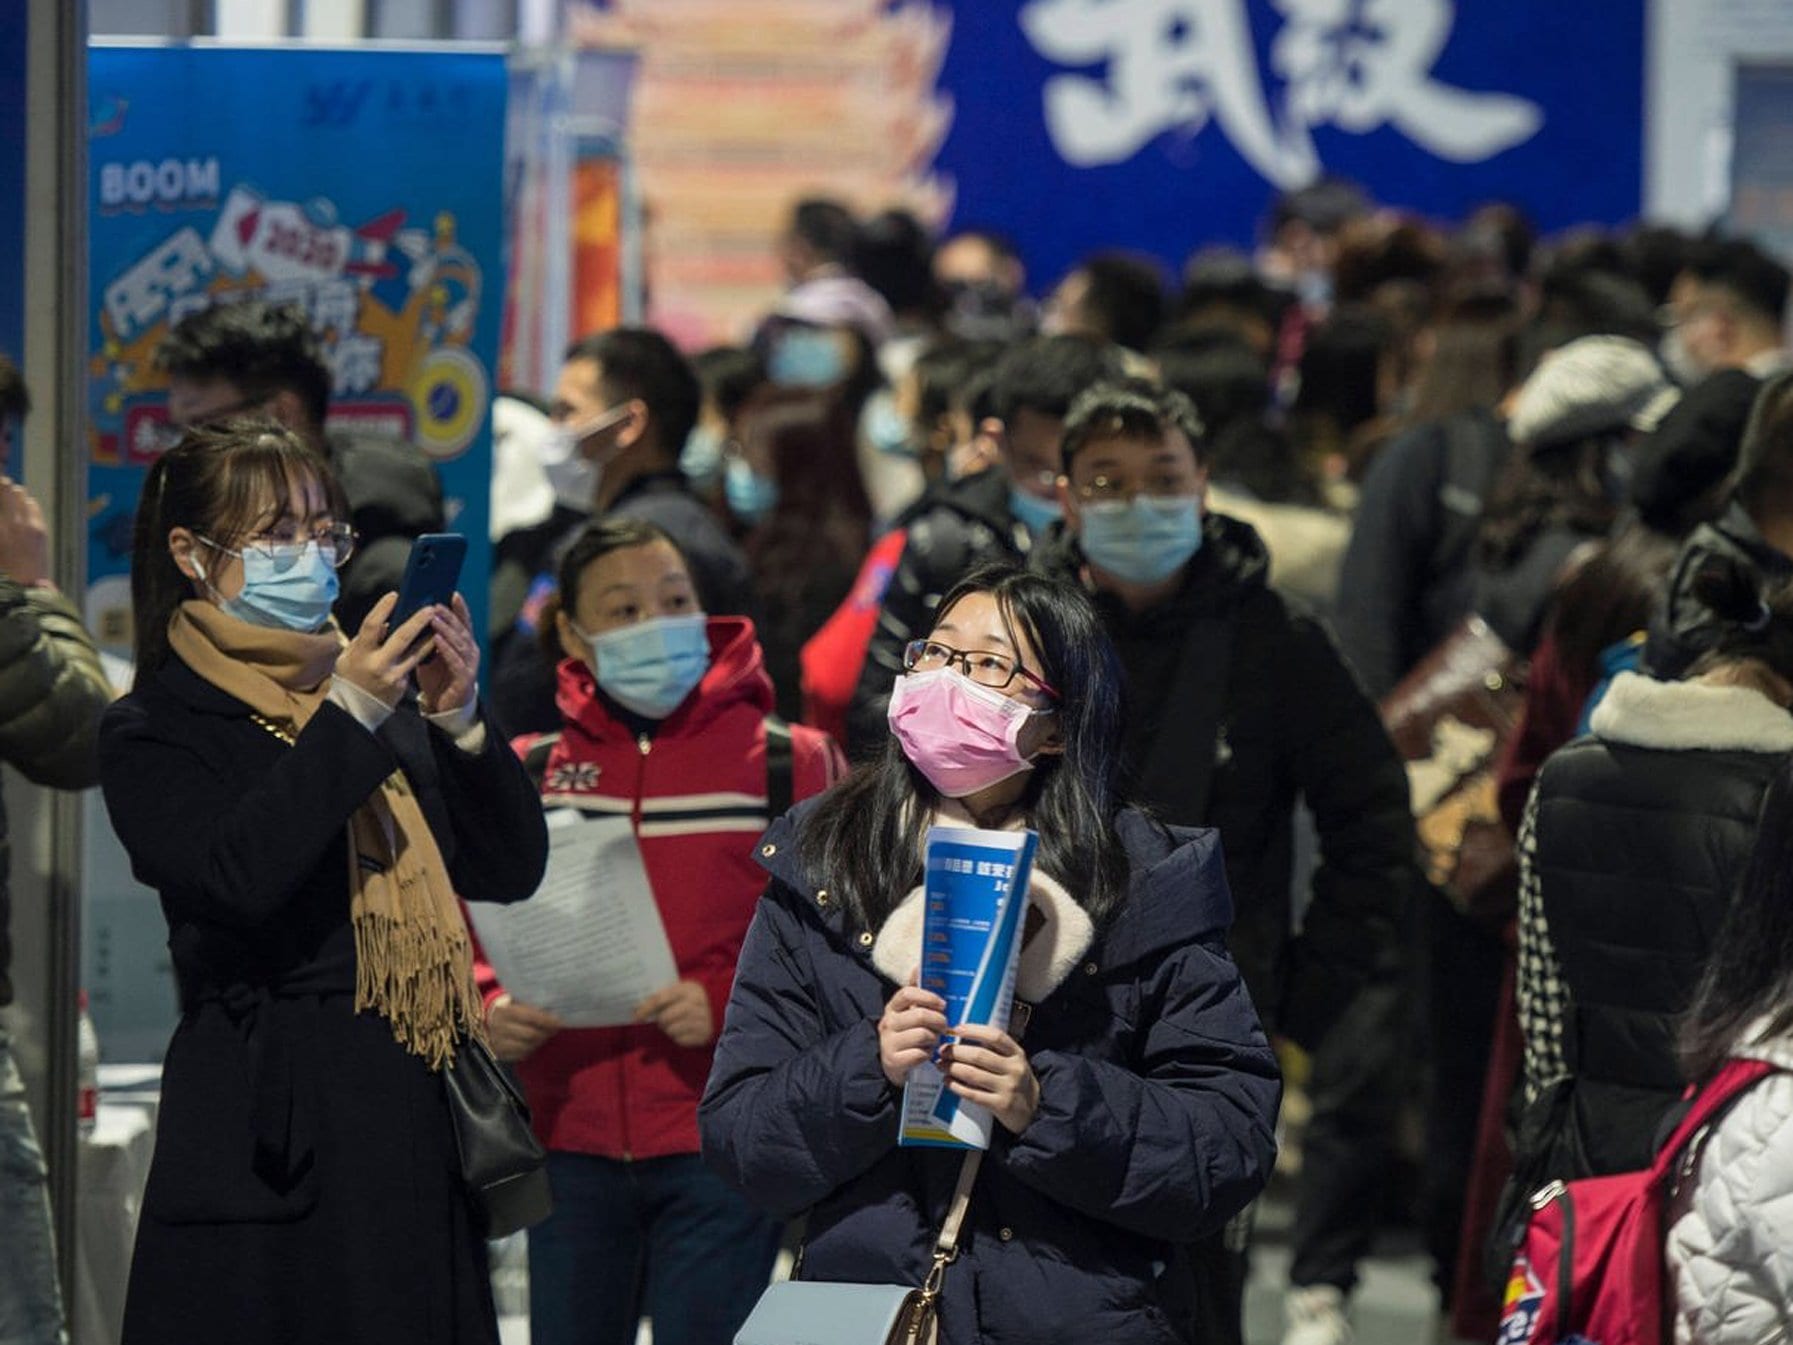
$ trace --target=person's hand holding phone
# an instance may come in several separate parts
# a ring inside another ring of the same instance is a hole
[[[472,632],[470,612],[462,596],[456,592],[449,607],[437,605],[427,609],[433,631],[433,655],[418,665],[415,673],[423,711],[430,714],[458,711],[470,703],[476,695],[480,653],[478,643]]]
[[[398,600],[398,594],[389,592],[376,603],[338,659],[334,674],[394,709],[401,700],[413,671],[435,650],[437,640],[430,638],[438,609],[425,608],[394,629],[389,629],[389,620]]]

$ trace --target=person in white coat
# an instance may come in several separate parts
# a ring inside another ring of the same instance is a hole
[[[1746,877],[1722,926],[1699,991],[1683,1025],[1680,1044],[1688,1078],[1705,1079],[1731,1055],[1768,1060],[1782,1069],[1746,1090],[1689,1152],[1690,1161],[1672,1194],[1667,1217],[1666,1264],[1671,1286],[1675,1345],[1772,1345],[1793,1339],[1793,756],[1779,770],[1765,797],[1758,836]]]

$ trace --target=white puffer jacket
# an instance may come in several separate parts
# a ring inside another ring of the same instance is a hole
[[[1746,1091],[1709,1132],[1691,1178],[1680,1182],[1667,1211],[1666,1260],[1674,1304],[1675,1345],[1778,1345],[1793,1341],[1793,1072],[1767,1078]],[[1757,1041],[1761,1028],[1751,1027],[1735,1054],[1767,1060],[1793,1071],[1793,1037]]]

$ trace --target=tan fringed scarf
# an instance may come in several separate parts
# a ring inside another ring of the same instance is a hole
[[[457,1039],[482,1032],[468,936],[444,860],[403,771],[394,771],[349,821],[348,867],[357,961],[356,1011],[372,1008],[387,1020],[398,1042],[437,1070],[452,1061]],[[250,706],[267,728],[290,742],[322,704],[343,642],[333,626],[314,634],[265,629],[230,617],[208,602],[184,602],[169,623],[171,650],[207,682]]]

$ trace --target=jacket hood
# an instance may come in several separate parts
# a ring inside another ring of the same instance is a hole
[[[1117,815],[1114,826],[1130,860],[1131,874],[1127,898],[1102,929],[1090,928],[1088,940],[1082,940],[1083,925],[1066,915],[1035,973],[1037,987],[1062,961],[1068,970],[1092,946],[1106,963],[1137,961],[1193,942],[1211,942],[1222,937],[1233,920],[1233,906],[1216,830],[1168,826],[1132,808]],[[801,802],[766,830],[757,852],[760,864],[774,879],[806,895],[826,888],[826,877],[812,872],[801,856],[801,837],[819,797]],[[1037,873],[1033,881],[1035,892],[1045,891],[1045,901],[1068,900],[1086,923],[1089,918],[1062,884],[1050,875]],[[828,921],[844,920],[836,904]],[[899,984],[908,970],[891,979]]]
[[[927,504],[959,514],[967,519],[984,524],[1004,538],[1011,537],[1018,525],[1009,503],[1012,482],[1007,472],[999,468],[988,468],[982,471],[948,484],[925,499]]]
[[[698,731],[737,704],[750,704],[763,715],[771,713],[775,696],[753,625],[748,618],[733,616],[710,616],[705,623],[712,663],[697,687],[662,723],[662,730],[683,734]],[[557,666],[557,703],[564,718],[599,739],[615,734],[628,736],[628,730],[613,717],[598,694],[594,675],[583,661],[567,658]]]
[[[1657,681],[1635,672],[1619,672],[1591,718],[1591,732],[1605,741],[1663,750],[1745,751],[1778,754],[1793,751],[1793,716],[1761,693],[1748,687]]]
[[[1023,1001],[1037,1003],[1058,987],[1089,950],[1095,935],[1094,923],[1059,882],[1037,869],[1030,875],[1029,896],[1032,909],[1027,918],[1017,970],[1016,993]],[[925,893],[919,885],[892,911],[877,935],[872,952],[872,962],[886,979],[901,986],[919,966],[922,954]]]
[[[1237,518],[1209,511],[1203,514],[1203,545],[1188,565],[1183,588],[1165,606],[1188,607],[1198,611],[1220,610],[1233,604],[1243,591],[1265,588],[1269,581],[1270,553],[1256,530]],[[1061,521],[1035,543],[1032,564],[1042,572],[1077,582],[1088,589],[1087,564],[1076,535]]]

